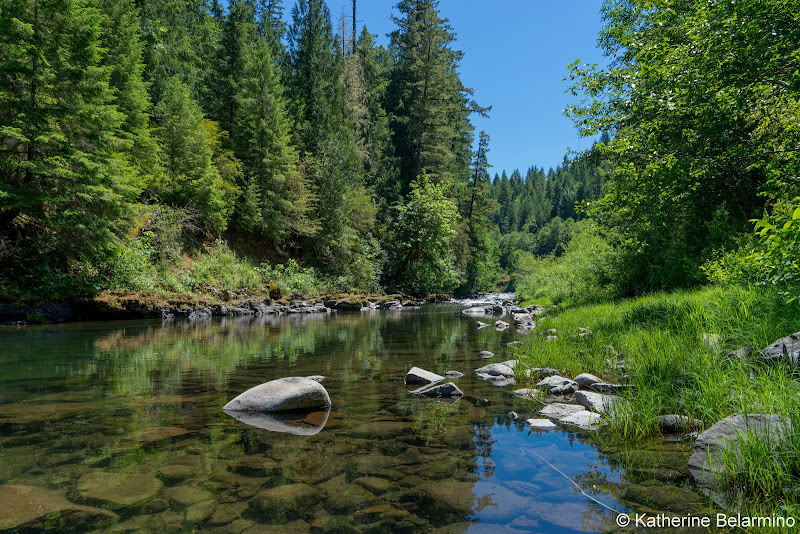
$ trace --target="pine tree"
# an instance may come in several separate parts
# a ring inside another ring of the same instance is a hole
[[[126,173],[132,131],[125,131],[126,115],[118,109],[110,82],[114,69],[104,55],[103,30],[110,25],[107,14],[79,0],[52,2],[19,0],[5,3],[0,21],[0,122],[0,230],[0,252],[6,279],[31,276],[37,284],[53,282],[49,269],[65,271],[81,262],[96,264],[103,259],[115,241],[115,222],[125,215],[130,201],[137,192]]]
[[[226,203],[225,184],[218,170],[213,163],[213,152],[214,140],[209,137],[209,128],[205,124],[201,109],[194,99],[190,88],[175,76],[166,81],[161,100],[154,110],[161,146],[160,158],[164,173],[155,183],[153,188],[158,200],[167,204],[196,211],[206,228],[213,232],[222,232],[226,227],[232,206]]]
[[[236,127],[239,154],[246,166],[248,179],[240,208],[241,218],[247,229],[255,230],[277,243],[281,243],[289,234],[304,235],[313,235],[318,228],[310,217],[315,200],[306,179],[300,171],[297,152],[290,144],[289,126],[277,73],[271,53],[271,45],[266,39],[259,37],[246,49],[245,64],[245,75],[240,84],[240,91],[237,97],[241,107]],[[253,206],[257,206],[257,213],[251,211]]]
[[[399,27],[391,35],[391,50],[395,63],[389,91],[389,108],[394,116],[393,126],[396,154],[401,162],[401,179],[406,186],[424,170],[432,180],[445,183],[458,179],[465,180],[468,175],[472,126],[468,119],[472,112],[484,113],[488,111],[470,100],[471,90],[464,87],[458,75],[458,67],[464,53],[450,48],[456,38],[447,20],[439,17],[437,0],[401,0],[397,6],[400,16],[392,19]]]

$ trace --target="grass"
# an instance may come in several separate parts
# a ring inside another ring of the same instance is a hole
[[[565,377],[590,372],[609,382],[634,384],[636,389],[623,395],[627,401],[611,415],[603,436],[628,445],[659,433],[657,415],[682,414],[701,420],[706,428],[725,417],[738,413],[784,414],[800,430],[800,371],[786,365],[766,365],[757,360],[758,351],[778,339],[800,330],[800,309],[796,303],[788,304],[775,293],[760,288],[728,286],[654,295],[608,303],[556,308],[539,321],[530,341],[518,351],[520,360],[529,366],[557,368]],[[800,435],[800,431],[789,433],[790,438],[777,454],[763,440],[744,438],[739,455],[724,462],[730,490],[743,499],[745,508],[757,511],[781,511],[794,514],[800,512],[800,455]],[[728,353],[747,345],[753,349],[749,357],[741,358]],[[552,328],[558,329],[558,341],[548,342],[540,333]],[[589,328],[593,334],[587,338],[577,337],[580,328]]]

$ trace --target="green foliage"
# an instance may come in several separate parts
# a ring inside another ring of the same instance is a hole
[[[798,13],[787,1],[682,3],[608,0],[603,5],[604,24],[599,41],[611,64],[605,69],[573,62],[569,73],[573,94],[584,99],[567,111],[583,134],[591,135],[611,129],[615,135],[604,151],[612,165],[605,199],[596,205],[603,220],[618,230],[632,262],[631,270],[648,273],[628,285],[630,291],[695,284],[703,279],[698,267],[721,249],[731,249],[738,236],[749,231],[748,220],[761,217],[766,193],[782,196],[796,188],[786,176],[796,176],[798,138],[797,73],[800,57],[794,34],[798,21]]]
[[[176,207],[188,207],[197,211],[207,229],[216,233],[224,230],[233,207],[231,200],[231,184],[226,184],[213,162],[214,148],[220,142],[209,135],[221,133],[217,127],[209,128],[189,88],[175,76],[165,83],[163,98],[154,111],[159,127],[157,131],[161,142],[161,157],[164,173],[158,177],[152,187],[155,193],[164,203]]]
[[[756,230],[760,239],[761,249],[754,257],[762,267],[768,283],[779,286],[790,301],[797,299],[800,294],[800,209],[800,197],[795,197],[791,201],[778,203],[774,211],[756,222]]]
[[[573,237],[565,246],[564,251],[561,255],[535,256],[529,252],[523,251],[516,258],[515,271],[517,294],[521,300],[540,300],[556,303],[567,302],[572,303],[604,301],[617,294],[613,284],[615,263],[615,253],[608,241],[590,221],[585,220],[575,224],[575,231]]]
[[[450,248],[450,241],[455,235],[454,227],[459,217],[456,207],[445,195],[444,186],[433,183],[424,173],[411,183],[411,191],[406,202],[397,206],[397,222],[394,231],[397,246],[392,252],[391,268],[393,273],[390,285],[412,294],[420,295],[444,292],[452,290],[457,282],[457,273],[455,269],[453,255]]]
[[[284,264],[278,264],[271,266],[268,264],[262,264],[255,269],[260,275],[265,283],[272,283],[276,284],[283,290],[291,294],[306,295],[313,295],[320,294],[323,289],[323,285],[318,276],[314,268],[310,267],[307,268],[301,267],[295,260],[291,259]]]
[[[129,127],[122,109],[139,105],[129,101],[135,95],[115,90],[112,79],[117,63],[104,47],[104,30],[109,24],[108,14],[86,2],[72,1],[44,3],[20,0],[4,3],[0,23],[0,142],[3,149],[0,153],[0,254],[3,258],[0,276],[12,281],[36,272],[47,285],[55,281],[51,273],[66,273],[78,265],[88,265],[89,272],[107,257],[115,240],[117,223],[127,216],[131,201],[138,191],[138,174],[131,164],[131,146],[143,132]]]

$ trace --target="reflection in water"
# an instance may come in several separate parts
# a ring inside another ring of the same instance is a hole
[[[536,407],[474,377],[473,369],[485,365],[478,352],[492,350],[499,362],[509,357],[507,343],[522,337],[514,331],[479,330],[458,308],[441,306],[391,313],[343,313],[320,316],[243,318],[206,321],[94,323],[0,330],[0,482],[3,498],[20,506],[0,508],[0,523],[36,532],[64,526],[40,516],[43,510],[76,520],[69,527],[78,532],[200,532],[221,529],[238,534],[268,532],[273,524],[282,532],[546,532],[613,531],[613,517],[540,460],[522,451],[535,451],[598,500],[618,510],[667,510],[679,514],[704,510],[706,503],[699,495],[682,486],[688,445],[672,444],[670,450],[613,451],[599,448],[588,436],[561,430],[531,434],[523,421]],[[241,391],[278,377],[323,375],[335,409],[290,420],[272,415],[239,421],[220,410],[224,404]],[[413,365],[441,374],[452,369],[466,374],[455,382],[467,395],[451,405],[409,394],[402,378]],[[50,502],[32,506],[29,488],[45,488]],[[511,409],[524,416],[515,422],[506,415]]]
[[[325,410],[306,413],[295,413],[287,412],[270,414],[266,413],[231,411],[226,411],[227,414],[245,424],[274,432],[279,432],[302,436],[310,436],[318,434],[325,427],[330,413],[330,407]]]

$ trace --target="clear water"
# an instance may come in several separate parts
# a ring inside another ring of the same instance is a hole
[[[475,318],[460,314],[460,307],[439,305],[399,311],[173,322],[145,321],[0,328],[0,500],[0,531],[151,532],[449,532],[613,532],[616,512],[700,513],[707,501],[685,486],[690,443],[652,443],[645,450],[615,451],[599,446],[592,436],[563,429],[531,432],[524,422],[538,407],[512,396],[513,386],[497,387],[474,377],[473,369],[488,363],[477,355],[484,349],[496,353],[489,363],[510,359],[507,343],[524,337],[513,330],[475,329]],[[309,415],[308,428],[324,425],[315,435],[299,436],[251,427],[223,413],[220,408],[238,393],[276,377],[322,375],[333,404],[331,413]],[[453,369],[466,375],[454,381],[468,396],[452,404],[411,395],[402,378],[412,365],[440,373]],[[25,492],[46,492],[50,508],[38,506]],[[507,415],[512,409],[522,416],[515,421]]]

